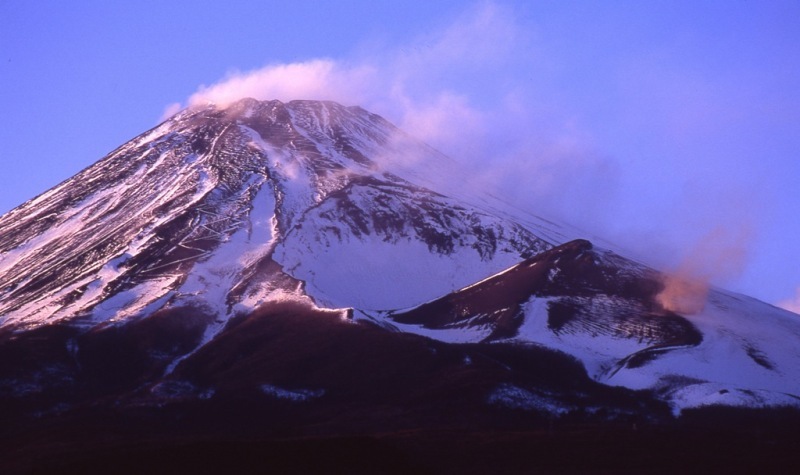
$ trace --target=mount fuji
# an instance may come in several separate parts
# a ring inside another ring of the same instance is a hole
[[[745,296],[717,288],[701,289],[699,305],[687,308],[664,301],[672,278],[602,243],[587,241],[580,231],[516,208],[489,193],[470,188],[457,163],[365,109],[318,101],[260,101],[244,99],[223,107],[211,104],[189,108],[125,144],[74,177],[0,217],[0,415],[19,455],[41,451],[41,434],[112,450],[151,432],[166,440],[210,440],[222,433],[257,433],[259,437],[351,437],[422,430],[516,430],[570,420],[588,422],[670,421],[682,414],[728,407],[779,410],[800,405],[800,316]],[[88,467],[70,458],[77,448],[48,447],[60,465],[10,464],[9,470]],[[101,440],[75,427],[101,427],[110,420],[127,429]]]

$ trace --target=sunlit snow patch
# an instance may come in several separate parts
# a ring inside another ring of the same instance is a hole
[[[491,405],[507,407],[507,408],[537,411],[560,415],[568,413],[572,408],[559,404],[554,400],[534,393],[530,391],[508,383],[503,383],[489,394],[487,401]]]
[[[263,393],[274,398],[296,402],[305,402],[319,398],[325,394],[325,390],[321,389],[287,389],[268,384],[263,384],[259,387]]]

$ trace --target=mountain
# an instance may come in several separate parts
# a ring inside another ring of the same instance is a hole
[[[479,433],[549,426],[556,420],[586,423],[672,420],[678,414],[722,406],[751,408],[800,406],[800,319],[795,315],[742,295],[712,288],[693,309],[667,304],[664,297],[675,279],[582,238],[579,231],[519,210],[492,195],[470,189],[455,162],[364,109],[319,101],[260,101],[244,99],[225,107],[210,105],[190,108],[125,144],[69,180],[0,217],[0,414],[20,453],[40,451],[42,433],[66,444],[46,448],[65,467],[92,445],[125,458],[120,448],[151,433],[175,446],[231,436],[320,438],[481,428]],[[103,428],[112,423],[124,428],[113,437]],[[146,449],[152,458],[166,457],[153,444]]]
[[[398,308],[441,295],[549,247],[549,243],[507,217],[444,196],[403,179],[401,167],[392,167],[390,154],[408,156],[421,161],[445,162],[446,158],[410,139],[384,120],[361,109],[327,103],[242,101],[222,111],[212,107],[185,112],[125,145],[61,185],[5,215],[0,221],[2,325],[26,329],[63,320],[89,328],[96,324],[149,314],[158,309],[193,305],[206,308],[216,317],[227,318],[238,311],[249,311],[280,293],[296,294],[300,279],[309,286],[309,293],[329,307],[357,306],[371,309]],[[431,281],[393,295],[382,286],[394,286],[397,279],[425,271]],[[351,253],[363,256],[354,267]]]

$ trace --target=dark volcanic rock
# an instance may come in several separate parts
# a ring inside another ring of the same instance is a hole
[[[487,341],[514,337],[524,320],[523,305],[533,298],[548,297],[552,299],[548,304],[548,328],[555,333],[570,332],[595,334],[599,333],[647,341],[658,347],[677,345],[698,345],[702,340],[702,335],[688,320],[674,313],[666,311],[654,300],[661,288],[657,274],[642,267],[636,267],[612,254],[596,252],[589,241],[576,240],[541,253],[507,270],[473,285],[408,311],[392,314],[391,318],[400,323],[421,325],[433,329],[483,327],[491,327],[492,331]]]

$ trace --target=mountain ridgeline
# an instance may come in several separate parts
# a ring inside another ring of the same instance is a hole
[[[510,206],[489,194],[465,189],[465,178],[454,161],[362,108],[317,101],[260,101],[244,99],[227,106],[191,107],[125,144],[74,177],[0,217],[0,414],[21,446],[36,439],[52,416],[68,422],[57,430],[73,438],[69,424],[97,426],[110,417],[135,434],[148,430],[185,442],[194,433],[211,439],[225,427],[250,433],[257,424],[259,437],[351,435],[460,427],[463,422],[492,430],[549,425],[555,419],[590,421],[661,421],[703,407],[758,408],[800,406],[800,320],[793,314],[739,294],[712,288],[702,311],[688,316],[663,307],[658,298],[666,278],[658,271],[585,240],[575,230]],[[188,427],[173,427],[174,418],[194,420]],[[75,440],[98,442],[83,434]]]

